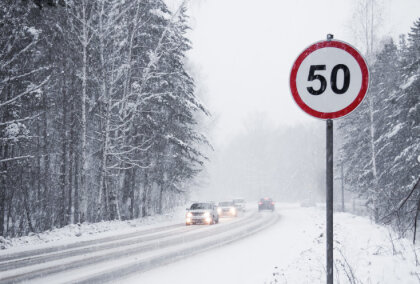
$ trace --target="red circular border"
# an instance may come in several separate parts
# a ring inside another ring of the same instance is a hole
[[[363,100],[368,89],[369,81],[369,74],[366,62],[357,50],[348,44],[343,42],[333,40],[335,41],[324,41],[313,44],[303,51],[298,57],[292,67],[290,78],[290,87],[294,100],[303,111],[312,116],[322,119],[332,119],[341,117],[346,115],[353,111]],[[336,112],[320,112],[313,109],[303,102],[303,101],[299,95],[296,84],[296,78],[298,70],[303,60],[313,52],[324,47],[333,47],[341,49],[353,56],[361,68],[362,74],[362,86],[355,100],[348,106]]]

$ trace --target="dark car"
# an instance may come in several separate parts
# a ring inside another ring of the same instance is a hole
[[[203,202],[201,203],[194,203],[189,207],[191,208],[187,208],[186,219],[186,225],[197,224],[209,224],[209,225],[218,223],[219,221],[219,216],[217,211],[217,207],[214,203],[208,202]]]
[[[269,210],[274,211],[275,207],[275,205],[274,201],[270,198],[266,198],[268,197],[264,198],[261,198],[258,204],[258,210],[260,211],[265,210]]]

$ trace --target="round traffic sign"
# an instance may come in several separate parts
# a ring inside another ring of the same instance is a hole
[[[295,101],[302,110],[312,116],[322,119],[332,119],[341,117],[347,115],[357,107],[362,101],[368,89],[369,81],[369,74],[367,64],[359,52],[353,47],[346,43],[340,41],[333,40],[318,42],[308,47],[298,56],[293,65],[290,76],[290,84],[291,92]]]

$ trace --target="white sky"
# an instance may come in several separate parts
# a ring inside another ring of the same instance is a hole
[[[361,49],[352,33],[351,22],[355,0],[295,0],[291,1],[269,0],[190,0],[190,13],[192,30],[189,36],[193,45],[189,58],[200,71],[198,86],[203,86],[206,91],[205,100],[217,123],[214,132],[215,144],[221,144],[243,128],[246,118],[256,112],[264,113],[276,124],[286,124],[307,123],[315,120],[302,112],[295,104],[290,94],[288,81],[290,69],[297,55],[306,47],[314,42],[325,39],[327,33],[333,33],[335,38],[348,42]],[[411,25],[420,15],[420,0],[383,0],[382,16],[384,25],[381,34],[391,35],[395,38],[402,33],[407,33]],[[170,5],[181,0],[167,0]]]

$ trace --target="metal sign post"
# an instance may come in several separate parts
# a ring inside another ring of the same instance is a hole
[[[333,284],[333,120],[329,119],[326,122],[326,248],[327,276],[327,284]]]
[[[333,120],[329,118],[326,122],[326,252],[327,274],[327,284],[333,284]],[[333,38],[333,34],[327,34],[327,41],[331,41]]]
[[[306,113],[312,116],[326,121],[326,252],[327,274],[327,284],[333,284],[333,120],[347,115],[359,106],[367,93],[369,80],[369,74],[366,62],[358,51],[348,44],[340,41],[333,40],[333,35],[329,34],[326,41],[317,42],[308,47],[298,56],[293,65],[290,76],[290,87],[293,98],[299,107]]]

